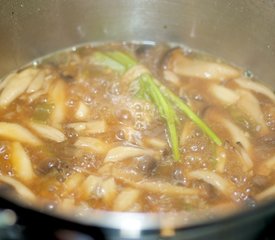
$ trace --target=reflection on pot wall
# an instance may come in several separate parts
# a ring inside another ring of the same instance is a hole
[[[273,64],[275,60],[275,31],[274,27],[275,21],[275,7],[274,1],[267,0],[261,1],[244,1],[232,0],[228,1],[208,0],[203,1],[195,0],[176,0],[172,1],[162,0],[145,0],[133,1],[121,0],[117,1],[99,0],[85,0],[75,1],[71,0],[53,1],[32,0],[10,1],[0,0],[1,7],[0,12],[0,50],[1,54],[0,61],[0,76],[34,58],[59,49],[90,41],[119,40],[137,40],[181,42],[195,49],[200,49],[221,57],[236,64],[253,70],[260,78],[265,79],[272,84]]]

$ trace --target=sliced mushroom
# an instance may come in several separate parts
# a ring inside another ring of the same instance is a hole
[[[179,75],[199,78],[206,79],[223,80],[232,79],[240,76],[240,71],[228,65],[222,63],[212,62],[186,56],[183,53],[180,49],[176,49],[169,55],[168,65],[168,69],[169,69]]]
[[[124,160],[128,158],[141,156],[146,155],[153,155],[155,154],[154,151],[150,150],[151,149],[146,149],[134,147],[123,146],[119,146],[119,147],[112,148],[107,154],[104,160],[104,162],[115,162]]]
[[[45,124],[35,123],[36,122],[32,122],[28,125],[43,138],[44,138],[57,142],[62,142],[66,140],[66,138],[64,134],[59,130],[55,128]]]
[[[57,80],[50,90],[49,91],[49,102],[53,103],[54,105],[54,107],[50,117],[51,122],[52,126],[59,128],[60,128],[60,124],[63,123],[64,120],[66,116],[66,85],[63,80],[58,79]]]
[[[8,82],[6,83],[4,88],[0,95],[0,106],[5,107],[6,107],[18,97],[26,91],[31,82],[35,77],[38,73],[38,69],[28,68],[27,69],[20,72],[16,74],[14,74],[10,77]]]
[[[224,104],[229,105],[235,104],[238,101],[240,97],[237,92],[226,87],[221,85],[215,84],[211,84],[209,90],[213,96],[214,96]]]
[[[233,186],[230,182],[219,175],[213,172],[206,170],[196,170],[189,173],[189,177],[196,179],[202,180],[208,183],[214,187],[219,191],[228,196],[230,196],[233,192]]]
[[[140,191],[131,188],[127,188],[120,192],[119,194],[114,201],[113,208],[114,211],[126,211],[130,210],[137,201],[140,195]]]
[[[250,79],[244,78],[239,78],[234,81],[238,84],[238,85],[246,89],[248,89],[264,95],[271,99],[274,103],[275,101],[275,95],[271,90],[259,83]]]
[[[15,176],[24,181],[28,181],[32,180],[35,176],[33,169],[32,163],[30,158],[28,154],[23,147],[21,143],[17,142],[13,142],[12,144],[11,142],[11,161],[13,169],[15,173]]]
[[[38,146],[36,145],[41,145],[42,143],[40,140],[27,129],[18,124],[14,123],[2,122],[0,122],[0,136],[1,136],[8,139],[17,141],[28,144]]]
[[[108,145],[101,140],[96,138],[88,137],[79,137],[74,144],[74,146],[81,148],[86,149],[95,153],[102,154],[106,153],[108,150]]]

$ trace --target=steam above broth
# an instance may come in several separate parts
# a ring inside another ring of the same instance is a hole
[[[41,206],[53,205],[55,211],[69,211],[80,208],[134,212],[163,212],[209,210],[223,205],[230,209],[237,208],[268,199],[275,196],[275,95],[270,89],[253,79],[246,76],[244,71],[216,59],[210,59],[202,55],[164,44],[148,45],[129,43],[113,43],[98,46],[88,45],[82,46],[72,51],[65,51],[52,54],[38,63],[12,73],[0,82],[0,181],[13,187],[22,199]]]

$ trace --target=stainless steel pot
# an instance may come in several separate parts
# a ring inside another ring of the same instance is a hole
[[[96,42],[120,40],[127,41],[143,41],[170,42],[184,44],[195,49],[199,49],[222,58],[237,65],[250,70],[272,88],[275,88],[275,72],[274,68],[275,56],[275,1],[271,0],[230,0],[226,1],[214,0],[103,0],[20,0],[12,1],[0,0],[0,77],[36,58],[60,49],[88,42]],[[48,212],[14,203],[9,199],[0,207],[4,208],[8,206],[15,209],[16,214],[28,216],[28,222],[37,228],[42,224],[53,224],[60,228],[83,229],[94,237],[100,232],[100,238],[113,239],[160,239],[163,231],[164,222],[170,226],[170,239],[186,239],[190,240],[215,239],[255,239],[264,227],[267,221],[275,215],[275,202],[262,205],[250,210],[221,219],[187,225],[183,216],[172,216],[152,214],[128,214],[97,212],[91,212],[89,216],[72,218],[64,216],[54,216]]]

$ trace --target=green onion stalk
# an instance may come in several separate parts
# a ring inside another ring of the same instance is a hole
[[[175,111],[175,107],[181,111],[203,131],[213,142],[219,146],[222,146],[222,141],[210,127],[195,113],[191,109],[187,104],[170,90],[163,85],[149,73],[144,73],[135,79],[138,83],[139,89],[136,95],[145,99],[149,99],[157,108],[161,117],[166,121],[168,133],[169,133],[169,142],[173,153],[173,157],[177,162],[180,158],[179,143],[179,139],[176,126],[178,121],[177,115]],[[127,54],[120,51],[107,51],[105,52],[95,52],[93,56],[93,63],[97,65],[111,69],[121,74],[123,74],[128,70],[138,64],[136,60]]]

